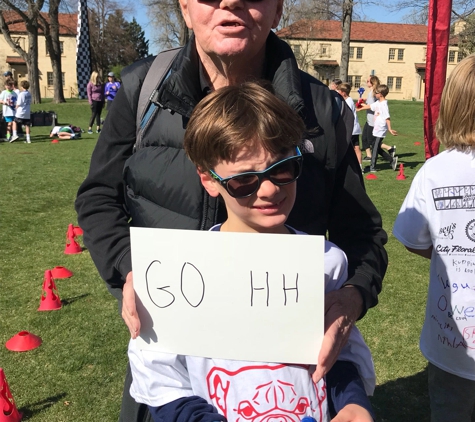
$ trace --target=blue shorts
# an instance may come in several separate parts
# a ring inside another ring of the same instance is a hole
[[[14,120],[14,116],[4,116],[5,121],[8,123],[13,122]]]

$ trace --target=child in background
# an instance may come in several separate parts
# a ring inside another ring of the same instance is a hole
[[[15,121],[18,125],[25,126],[26,139],[26,143],[31,143],[30,134],[30,125],[31,127],[30,115],[31,95],[28,90],[30,86],[29,81],[23,80],[20,85],[22,90],[18,96],[16,110]]]
[[[388,130],[393,136],[397,136],[397,132],[391,128],[391,124],[388,104],[386,98],[389,92],[388,86],[381,84],[374,91],[377,101],[371,105],[365,104],[357,111],[371,109],[374,113],[374,118],[373,137],[375,138],[371,158],[370,172],[376,172],[376,166],[378,155],[379,154],[386,160],[390,162],[391,167],[395,171],[397,167],[398,157],[396,156],[393,157],[384,150],[381,145],[383,142]]]
[[[227,221],[213,227],[212,231],[267,233],[305,235],[285,224],[295,200],[297,180],[300,175],[303,158],[298,146],[302,142],[304,130],[303,121],[293,109],[257,83],[249,82],[240,85],[223,88],[208,95],[196,106],[188,123],[184,141],[185,150],[197,168],[201,183],[210,196],[222,198],[227,210]],[[330,387],[328,393],[324,378],[314,384],[312,377],[315,367],[303,365],[273,364],[167,354],[137,349],[136,340],[130,339],[129,354],[133,380],[130,393],[137,401],[148,405],[154,421],[174,421],[201,422],[255,420],[300,420],[306,416],[314,417],[319,422],[330,421],[327,396],[335,397]],[[333,401],[341,421],[372,421],[371,409],[363,383],[367,386],[369,395],[374,388],[374,371],[370,352],[357,328],[353,326],[348,344],[340,354],[341,360],[356,372],[354,388],[340,407]],[[327,240],[325,248],[325,292],[339,289],[347,278],[347,261],[344,252]],[[252,401],[256,393],[255,386],[276,383],[290,387],[299,400],[287,402],[271,394],[265,404]],[[218,382],[209,384],[209,378],[216,367],[233,374],[240,373],[240,379],[246,379],[231,390],[222,391]],[[338,386],[339,394],[348,385],[344,382]],[[246,405],[239,406],[228,403],[241,403]]]
[[[76,139],[80,137],[80,133],[75,133],[71,127],[69,126],[55,126],[50,133],[49,137],[54,137],[52,136],[56,135],[61,139]]]
[[[359,142],[359,136],[361,133],[361,128],[356,114],[356,110],[355,105],[353,99],[349,95],[351,91],[351,85],[347,83],[341,83],[337,88],[337,92],[339,92],[342,96],[347,104],[350,108],[353,113],[354,117],[354,125],[352,135],[352,142],[360,167],[362,166],[362,155]]]
[[[474,316],[475,298],[475,105],[473,101],[475,94],[475,55],[471,55],[461,61],[453,71],[445,84],[441,99],[439,116],[436,125],[436,137],[446,147],[445,151],[426,161],[415,177],[394,225],[393,234],[409,251],[431,260],[430,265],[429,287],[425,319],[420,339],[420,350],[428,361],[428,377],[431,412],[431,422],[444,422],[448,421],[467,422],[475,420],[475,338]]]
[[[0,93],[0,103],[3,104],[3,117],[7,124],[7,140],[11,143],[18,139],[16,122],[14,121],[16,108],[17,96],[14,90],[14,81],[10,78],[6,78],[5,83],[5,90]]]

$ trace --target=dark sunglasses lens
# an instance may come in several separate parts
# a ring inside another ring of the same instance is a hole
[[[259,184],[259,180],[257,175],[243,175],[230,179],[227,183],[227,189],[231,196],[237,198],[249,196],[254,193],[257,189]]]
[[[281,184],[282,185],[288,184],[296,180],[300,173],[300,160],[288,160],[278,165],[273,168],[269,175],[270,180],[277,185]]]

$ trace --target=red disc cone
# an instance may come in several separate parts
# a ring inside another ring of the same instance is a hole
[[[366,178],[368,180],[376,180],[377,178],[378,177],[374,174],[371,173],[367,175]]]
[[[420,146],[421,144],[421,142],[417,141],[413,143],[415,144],[413,145],[417,146]]]
[[[405,180],[406,178],[405,174],[404,173],[404,167],[402,163],[401,162],[398,175],[396,177],[397,180]]]
[[[0,422],[17,422],[21,421],[21,415],[18,411],[15,404],[14,400],[9,388],[4,372],[2,368],[0,368]]]
[[[68,278],[73,276],[73,272],[66,268],[61,266],[55,266],[51,271],[53,279],[61,279]]]
[[[58,294],[57,288],[54,282],[51,274],[51,270],[46,270],[45,272],[41,298],[39,307],[37,311],[45,311],[56,310],[60,309],[62,305],[60,298]]]
[[[59,143],[59,140],[58,139],[54,139],[50,142],[53,143]]]
[[[83,235],[83,231],[81,227],[77,226],[73,226],[74,235],[77,236],[81,236]]]
[[[21,331],[6,342],[6,348],[11,351],[22,352],[32,350],[40,346],[42,342],[40,337],[26,331]]]

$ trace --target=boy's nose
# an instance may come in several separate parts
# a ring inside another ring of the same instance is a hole
[[[275,195],[279,190],[280,188],[269,180],[270,179],[264,179],[261,183],[261,184],[258,191],[257,190],[257,195],[260,197],[271,197]]]

